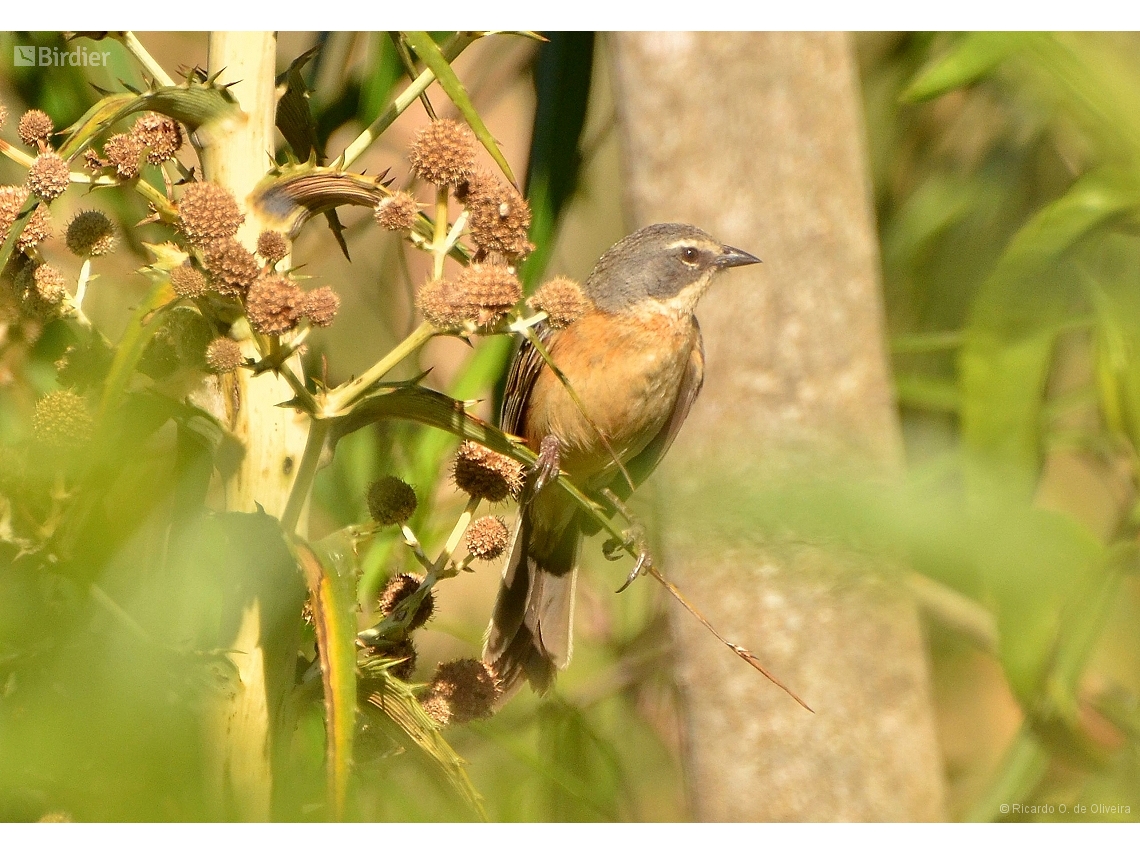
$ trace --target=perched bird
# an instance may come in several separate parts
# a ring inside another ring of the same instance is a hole
[[[716,274],[728,268],[757,263],[759,258],[721,243],[693,225],[670,223],[648,226],[622,239],[602,256],[582,288],[590,306],[582,316],[563,328],[540,324],[537,335],[581,401],[579,407],[533,345],[524,340],[510,368],[500,420],[502,429],[523,438],[536,453],[555,438],[558,467],[589,493],[608,488],[623,499],[651,473],[671,445],[702,386],[704,367],[702,338],[693,310]],[[519,519],[486,638],[483,659],[497,673],[505,698],[527,679],[536,691],[545,692],[570,658],[577,557],[582,535],[598,529],[560,489],[543,489],[521,503]]]

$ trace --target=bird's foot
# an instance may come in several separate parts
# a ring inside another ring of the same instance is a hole
[[[654,564],[649,550],[646,530],[641,524],[635,521],[631,521],[631,527],[623,532],[623,539],[612,538],[603,545],[603,554],[609,560],[618,560],[622,554],[628,551],[636,551],[636,558],[635,565],[624,583],[617,589],[617,593],[621,593],[639,576]]]
[[[549,435],[544,437],[541,443],[538,456],[533,470],[534,476],[533,494],[537,494],[542,491],[548,484],[557,479],[560,471],[561,446],[556,436]]]

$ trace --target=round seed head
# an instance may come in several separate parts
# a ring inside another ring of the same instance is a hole
[[[411,194],[403,191],[399,191],[381,201],[374,210],[374,217],[378,225],[384,229],[394,231],[410,230],[415,224],[419,210],[419,205]]]
[[[209,286],[205,276],[188,261],[187,261],[170,271],[170,280],[172,288],[179,297],[192,298],[200,296],[208,290]]]
[[[108,165],[113,165],[119,179],[128,180],[137,176],[141,169],[141,164],[146,147],[144,142],[133,134],[120,133],[110,136],[104,145],[104,162]]]
[[[205,263],[208,270],[212,275],[215,289],[220,293],[227,296],[240,296],[246,293],[256,281],[260,273],[260,268],[252,254],[233,237],[215,240],[207,246],[205,252]]]
[[[390,578],[380,595],[377,608],[378,612],[385,617],[393,615],[402,602],[418,590],[423,578],[410,574],[397,574]],[[424,625],[434,612],[434,595],[430,590],[421,602],[407,627],[408,632],[413,631]]]
[[[27,187],[10,186],[0,186],[0,241],[6,240],[18,214],[31,193]],[[23,252],[48,239],[52,233],[49,208],[41,203],[33,212],[24,226],[17,243],[17,248]]]
[[[36,403],[32,418],[32,430],[38,440],[48,446],[56,448],[73,448],[84,444],[91,438],[94,428],[94,422],[82,397],[69,389],[48,393]]]
[[[260,233],[257,243],[257,253],[270,264],[276,264],[286,257],[289,252],[288,241],[282,233],[270,230],[265,230]]]
[[[328,327],[334,320],[340,305],[340,298],[330,286],[323,286],[303,294],[300,309],[300,314],[309,319],[312,324],[322,327]]]
[[[474,659],[462,659],[440,664],[420,701],[425,711],[439,725],[461,724],[491,716],[500,694],[499,684],[492,672],[485,663]]]
[[[147,160],[151,163],[157,165],[173,158],[182,145],[183,139],[178,123],[173,119],[164,115],[151,112],[140,116],[136,121],[131,133],[149,150]]]
[[[34,269],[33,276],[35,294],[39,300],[48,306],[58,306],[67,295],[66,280],[63,274],[54,266],[46,264],[41,264]]]
[[[213,241],[234,236],[245,218],[231,192],[220,185],[212,182],[196,182],[187,186],[178,204],[178,208],[182,229],[188,240],[196,246],[204,246]]]
[[[527,302],[533,309],[545,311],[549,317],[550,327],[561,328],[568,326],[586,314],[591,306],[590,300],[586,296],[577,282],[567,277],[556,277],[539,288]]]
[[[409,150],[409,161],[414,172],[428,182],[438,185],[454,185],[466,179],[475,170],[476,140],[474,133],[467,125],[448,119],[434,121],[418,132]]]
[[[416,648],[409,638],[388,646],[383,653],[385,658],[396,660],[401,660],[389,668],[389,673],[399,679],[405,681],[410,680],[415,670],[417,658]]]
[[[244,360],[240,345],[232,339],[223,336],[216,338],[209,343],[205,352],[205,359],[208,369],[215,374],[224,374],[235,370],[242,365]]]
[[[531,213],[528,203],[514,187],[498,179],[488,171],[478,171],[468,180],[464,201],[469,217],[469,228],[472,240],[482,250],[501,254],[507,257],[516,259],[524,257],[534,248],[527,238],[531,220]]]
[[[485,516],[476,521],[469,526],[465,534],[465,546],[472,556],[478,559],[488,561],[496,559],[501,556],[509,544],[510,534],[507,525],[501,517],[493,516]]]
[[[294,328],[301,315],[299,311],[303,293],[295,283],[281,276],[271,275],[257,280],[250,288],[246,298],[246,311],[251,327],[262,334],[271,335],[280,335]]]
[[[480,325],[490,324],[508,312],[522,297],[522,288],[516,276],[506,266],[493,264],[480,264],[476,263],[464,268],[458,279],[457,286],[463,298],[475,313]]]
[[[454,283],[444,279],[436,279],[424,284],[417,293],[416,304],[420,312],[426,320],[441,330],[457,329],[476,319],[478,312],[464,298],[462,293]]]
[[[94,148],[86,148],[83,153],[84,162],[88,170],[93,173],[99,172],[110,165],[109,161],[102,159]]]
[[[42,143],[47,144],[54,132],[54,126],[50,117],[43,110],[33,109],[24,113],[18,124],[18,134],[22,142],[29,147],[36,147]]]
[[[385,476],[370,484],[367,494],[367,504],[370,515],[380,525],[404,524],[416,510],[417,500],[413,488],[405,482],[394,476]]]
[[[66,245],[73,254],[79,257],[96,257],[105,255],[112,251],[115,245],[114,229],[110,220],[103,212],[96,210],[87,210],[79,213],[69,222],[66,233]]]
[[[500,503],[509,496],[517,498],[523,486],[524,474],[522,465],[510,458],[470,441],[463,441],[456,454],[453,470],[453,478],[457,487],[472,497]]]
[[[67,189],[70,183],[70,171],[66,162],[54,152],[48,151],[37,156],[29,170],[27,178],[27,185],[31,191],[46,202],[50,202],[62,195]]]

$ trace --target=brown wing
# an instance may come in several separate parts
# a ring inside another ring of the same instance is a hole
[[[500,416],[500,427],[503,431],[518,436],[524,435],[526,409],[533,386],[545,363],[541,355],[527,339],[522,339],[511,364],[506,382]],[[551,335],[554,331],[544,322],[534,327],[537,336],[549,351]]]
[[[704,375],[704,364],[703,341],[699,327],[694,319],[696,337],[686,370],[683,376],[673,409],[664,426],[645,448],[625,465],[635,487],[646,480],[667,452],[686,419],[702,387]],[[610,484],[610,489],[624,501],[633,491],[624,476],[620,474]]]

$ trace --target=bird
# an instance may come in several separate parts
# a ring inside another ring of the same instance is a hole
[[[501,430],[522,438],[541,459],[553,451],[558,469],[590,495],[608,489],[622,501],[653,472],[679,432],[702,386],[705,362],[701,331],[693,311],[717,273],[761,261],[753,255],[718,241],[695,225],[663,223],[644,227],[622,239],[603,254],[581,288],[589,306],[579,318],[560,328],[546,321],[535,327],[535,334],[578,397],[577,403],[531,341],[523,339],[508,371],[500,418]],[[483,661],[499,681],[500,699],[509,698],[526,680],[538,694],[545,694],[570,660],[577,563],[582,537],[599,529],[562,490],[540,489],[524,495],[484,644]]]

